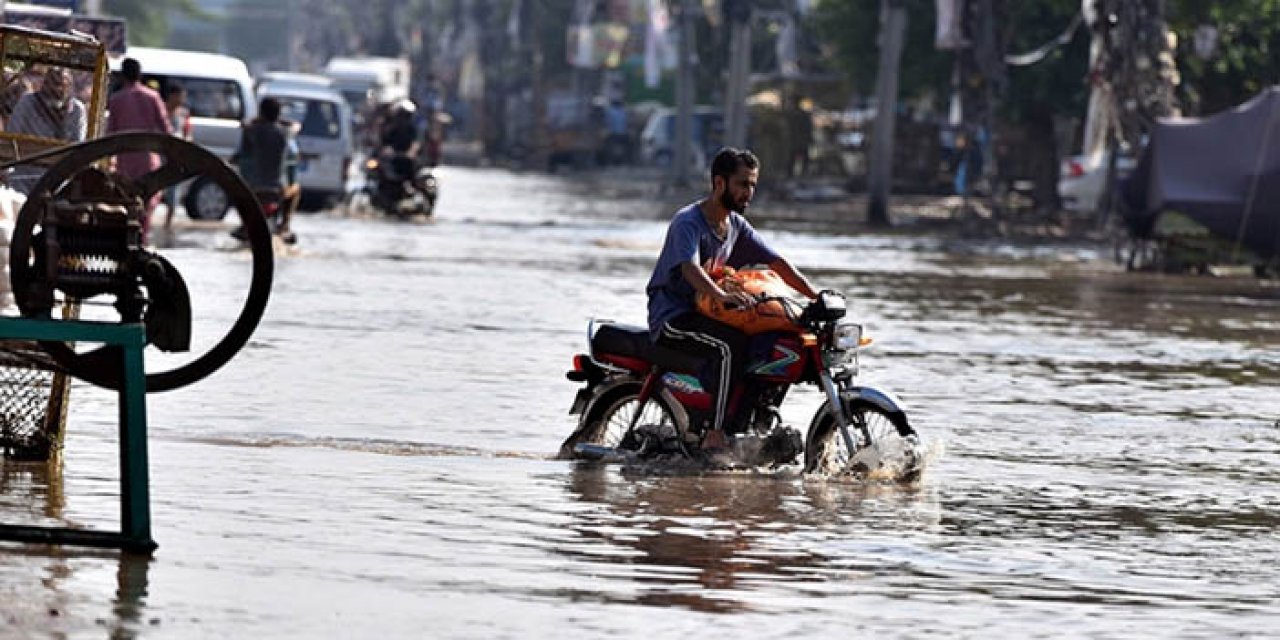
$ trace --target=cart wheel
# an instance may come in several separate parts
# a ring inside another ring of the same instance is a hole
[[[33,188],[16,221],[10,248],[10,278],[15,301],[24,316],[43,317],[50,311],[33,298],[30,285],[36,276],[33,252],[33,239],[50,203],[64,198],[72,179],[95,164],[121,153],[132,152],[152,152],[161,155],[165,161],[160,168],[133,180],[117,175],[111,175],[126,193],[145,202],[166,188],[192,178],[203,178],[220,187],[242,219],[252,257],[252,272],[248,294],[238,315],[228,331],[203,354],[174,368],[146,374],[147,391],[165,391],[185,386],[206,377],[229,361],[248,341],[264,313],[272,282],[273,250],[271,235],[260,205],[249,188],[229,166],[206,149],[173,136],[155,133],[133,132],[108,136],[74,146],[52,165]],[[41,346],[62,366],[75,376],[103,387],[118,389],[124,384],[115,350],[106,346],[90,351],[76,353],[68,343],[42,341]]]

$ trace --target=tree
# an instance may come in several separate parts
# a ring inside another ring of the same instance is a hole
[[[1220,0],[1212,3],[1199,0],[1172,0],[1169,10],[1170,27],[1178,36],[1177,62],[1182,78],[1179,94],[1185,114],[1210,114],[1244,102],[1270,85],[1280,84],[1280,4],[1280,0]],[[1196,50],[1197,31],[1206,45],[1211,38],[1214,46],[1203,55]]]
[[[992,97],[999,122],[1017,127],[1026,138],[1018,148],[1032,152],[1017,158],[1005,157],[1005,161],[1014,164],[1014,172],[1028,174],[1037,182],[1037,191],[1045,206],[1052,209],[1056,201],[1057,163],[1054,124],[1054,115],[1083,113],[1086,92],[1088,39],[1079,34],[1064,47],[1058,48],[1035,65],[1007,69],[1007,83]],[[934,0],[902,0],[910,14],[900,75],[901,95],[907,97],[927,93],[949,95],[957,57],[968,56],[959,67],[964,68],[963,89],[986,84],[995,78],[982,78],[971,49],[957,53],[938,51],[934,44],[936,12]],[[849,75],[857,91],[866,96],[874,82],[877,51],[878,3],[841,0],[821,0],[815,14],[815,22],[837,64]],[[1079,0],[1040,0],[1036,2],[1004,2],[985,5],[1000,8],[994,12],[998,49],[995,55],[1032,50],[1056,38],[1080,9]],[[988,108],[967,91],[971,104],[966,120]],[[968,1],[970,27],[976,20],[973,12],[982,4]]]
[[[129,44],[145,46],[164,46],[169,30],[168,16],[173,12],[197,18],[210,19],[209,15],[200,9],[194,0],[103,0],[103,10],[106,14],[127,19]]]
[[[868,181],[869,202],[868,207],[868,222],[877,226],[890,226],[888,198],[892,173],[892,164],[895,118],[882,116],[895,112],[898,99],[899,73],[906,28],[909,22],[901,0],[882,0],[880,25],[876,99],[878,112],[872,143]]]
[[[1083,118],[1090,88],[1088,73],[1089,37],[1087,29],[1077,28],[1072,38],[1032,65],[1009,67],[1009,87],[1001,98],[999,111],[1002,120],[1018,129],[1027,143],[1023,145],[1006,145],[1009,151],[1003,161],[1012,166],[1003,168],[1014,177],[1030,178],[1034,184],[1033,193],[1038,208],[1044,213],[1056,213],[1060,204],[1057,188],[1060,156],[1067,150],[1058,149],[1056,120],[1063,116]],[[1018,53],[1037,49],[1062,34],[1080,11],[1079,0],[1053,0],[1037,2],[1006,2],[1003,29],[1010,52]]]
[[[820,48],[830,56],[836,66],[849,76],[857,93],[865,96],[873,93],[879,57],[878,36],[880,3],[860,0],[820,0],[813,13],[811,23],[822,41]],[[934,0],[903,0],[902,4],[909,16],[900,73],[900,95],[913,96],[929,89],[943,95],[948,84],[952,66],[952,57],[948,53],[937,51],[933,45],[935,17]]]

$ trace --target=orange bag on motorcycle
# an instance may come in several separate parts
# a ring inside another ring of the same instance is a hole
[[[765,269],[747,269],[736,271],[726,267],[720,277],[713,277],[719,286],[727,292],[742,291],[758,300],[753,307],[729,309],[709,296],[699,293],[696,297],[696,306],[699,312],[706,316],[739,329],[749,336],[770,331],[799,332],[804,328],[797,322],[802,309],[791,297],[792,291],[773,270]]]

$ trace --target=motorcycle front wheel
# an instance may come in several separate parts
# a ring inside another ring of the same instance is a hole
[[[909,425],[904,414],[889,412],[865,400],[853,399],[846,401],[850,420],[849,432],[855,443],[855,451],[850,451],[835,418],[827,404],[820,408],[810,427],[805,448],[805,471],[809,473],[836,474],[847,473],[904,480],[910,480],[919,475],[920,459],[919,440],[917,434]]]

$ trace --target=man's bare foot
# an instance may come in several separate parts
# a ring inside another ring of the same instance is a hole
[[[726,448],[728,444],[723,431],[719,429],[708,430],[701,443],[701,448],[705,450],[722,449]]]

